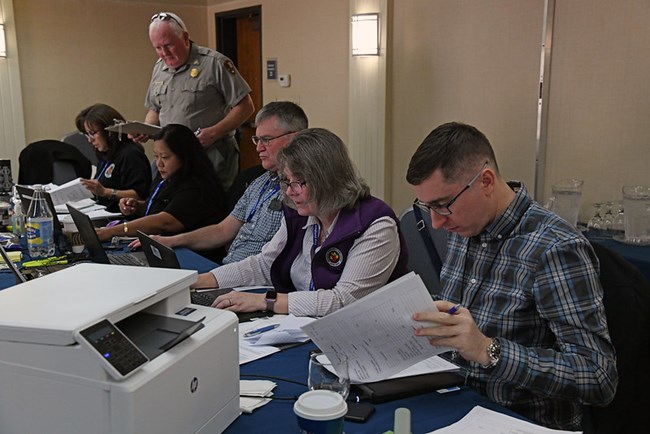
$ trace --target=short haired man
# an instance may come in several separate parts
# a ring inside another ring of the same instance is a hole
[[[148,110],[144,122],[157,125],[173,123],[183,124],[195,132],[213,164],[225,192],[230,186],[239,171],[239,150],[234,136],[235,130],[253,114],[254,106],[250,95],[251,89],[230,60],[222,54],[208,48],[196,45],[191,39],[184,23],[177,15],[169,12],[161,12],[153,15],[149,28],[149,37],[160,59],[155,64],[145,103]]]
[[[256,115],[256,134],[252,139],[266,172],[251,183],[237,203],[231,214],[218,224],[204,227],[191,232],[168,237],[155,237],[161,242],[170,247],[186,247],[199,251],[219,248],[231,242],[227,255],[221,263],[225,264],[236,262],[260,252],[262,248],[276,233],[282,220],[282,201],[279,178],[276,172],[277,154],[283,147],[287,145],[296,133],[308,127],[308,119],[301,107],[291,102],[282,101],[268,103]]]
[[[433,226],[449,231],[447,255],[441,274],[443,287],[436,303],[439,313],[417,312],[413,319],[428,323],[415,334],[428,337],[432,344],[451,347],[456,350],[455,361],[468,370],[468,385],[493,400],[543,425],[556,429],[581,430],[581,405],[605,405],[613,399],[617,384],[615,356],[608,331],[602,299],[603,292],[599,282],[597,259],[588,241],[569,224],[531,199],[523,185],[508,184],[500,175],[493,150],[487,138],[473,126],[448,122],[432,131],[413,155],[406,175],[417,197],[416,203],[430,212]]]

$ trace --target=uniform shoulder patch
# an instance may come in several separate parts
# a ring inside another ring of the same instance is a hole
[[[232,74],[234,74],[236,73],[236,69],[232,61],[228,59],[224,59],[223,62],[224,67]]]

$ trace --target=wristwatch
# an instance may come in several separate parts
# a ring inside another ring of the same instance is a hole
[[[487,348],[487,353],[490,360],[488,364],[482,367],[486,369],[491,369],[495,367],[498,363],[500,359],[501,350],[501,346],[500,342],[498,338],[492,338],[490,343]]]
[[[270,290],[265,293],[266,309],[266,311],[273,312],[274,310],[274,306],[276,302],[277,298],[277,292],[273,290]]]

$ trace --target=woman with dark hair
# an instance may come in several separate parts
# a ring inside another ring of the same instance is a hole
[[[125,121],[124,117],[115,109],[105,104],[95,104],[84,109],[76,116],[75,123],[78,130],[84,134],[93,147],[98,158],[98,166],[94,179],[82,179],[81,183],[95,195],[97,203],[106,206],[108,211],[119,212],[118,202],[122,198],[144,199],[147,195],[151,181],[151,171],[149,162],[142,146],[129,139],[126,134],[106,131],[105,128],[114,125],[116,121]]]
[[[386,203],[370,195],[369,187],[359,176],[343,142],[335,134],[323,129],[314,128],[301,131],[278,153],[278,164],[285,204],[283,208],[284,217],[278,232],[263,248],[260,254],[216,268],[210,272],[199,275],[194,287],[199,288],[259,285],[272,285],[276,291],[258,294],[235,291],[218,297],[211,306],[238,312],[265,310],[302,316],[323,316],[352,303],[406,273],[407,259],[406,246],[399,230],[397,217]]]
[[[118,225],[96,229],[100,240],[105,241],[116,235],[125,236],[135,236],[137,230],[150,234],[161,234],[170,235],[192,230],[221,221],[227,214],[225,197],[212,166],[202,146],[192,131],[183,125],[167,124],[154,138],[153,150],[158,174],[152,183],[150,193],[146,200],[127,198],[120,200],[119,207],[123,215],[137,217]]]

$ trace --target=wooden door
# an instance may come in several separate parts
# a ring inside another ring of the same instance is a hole
[[[262,105],[262,81],[261,76],[262,72],[261,59],[261,7],[253,7],[216,14],[216,20],[217,50],[231,58],[242,75],[252,89],[251,97],[255,106],[255,113],[239,128],[238,135],[240,150],[240,171],[261,163],[251,139],[255,132],[254,117]]]

